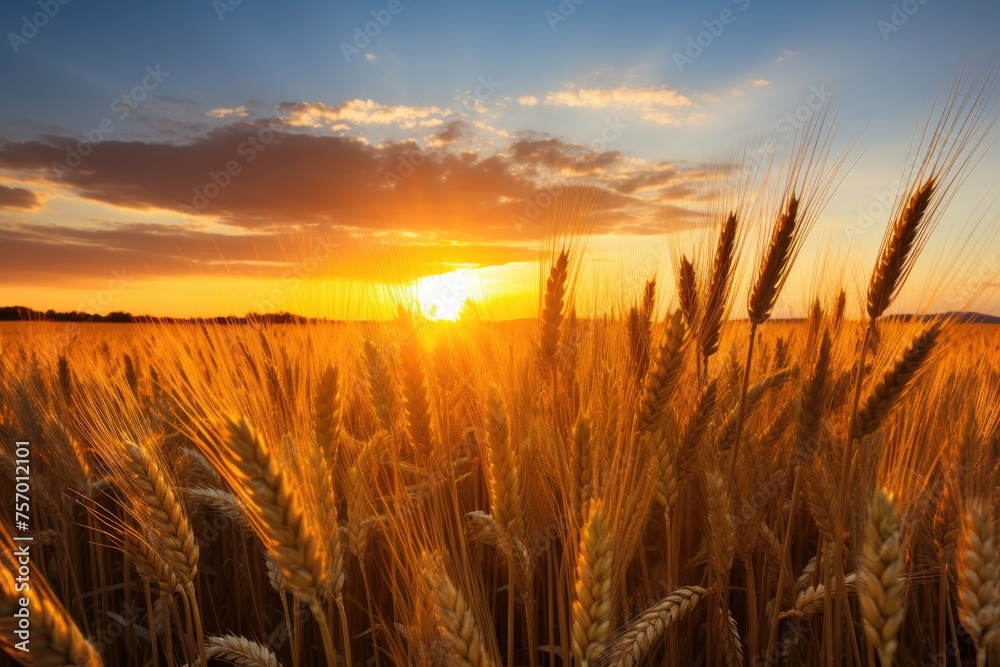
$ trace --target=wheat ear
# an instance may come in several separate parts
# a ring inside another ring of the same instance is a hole
[[[647,374],[637,414],[639,432],[651,431],[658,427],[669,400],[676,388],[677,381],[683,368],[683,348],[685,329],[680,311],[676,311],[669,319],[665,341],[660,345],[658,353]]]
[[[383,429],[388,432],[392,432],[392,419],[395,409],[395,395],[389,373],[381,354],[378,349],[369,339],[364,342],[364,361],[369,383],[369,390],[376,413]]]
[[[713,266],[713,270],[707,293],[698,339],[700,349],[706,359],[716,353],[721,336],[721,329],[730,290],[737,232],[737,215],[731,212],[720,229]]]
[[[340,528],[338,520],[338,512],[332,472],[327,463],[327,457],[318,444],[312,453],[313,472],[316,478],[317,492],[320,513],[318,518],[324,540],[327,559],[327,568],[329,575],[325,593],[329,593],[334,599],[340,599],[346,578],[343,547],[340,537]]]
[[[912,193],[907,204],[885,237],[869,283],[867,298],[867,310],[869,317],[873,320],[881,316],[894,299],[911,267],[916,254],[913,250],[925,235],[921,234],[921,223],[927,210],[936,185],[934,177],[930,177]]]
[[[977,665],[984,667],[987,663],[987,654],[989,647],[997,645],[1000,641],[1000,562],[993,518],[985,502],[969,502],[963,516],[960,531],[957,558],[957,582],[958,616],[963,626],[972,639],[977,651]]]
[[[861,558],[863,577],[859,592],[859,603],[865,635],[878,654],[881,665],[892,665],[898,646],[898,634],[904,618],[904,597],[905,585],[902,577],[903,555],[901,544],[900,527],[896,509],[890,497],[881,490],[876,492],[865,528],[863,553]]]
[[[554,367],[559,350],[560,336],[564,315],[564,304],[568,274],[568,255],[566,250],[562,250],[550,270],[546,285],[542,315],[540,350],[542,358],[549,366]]]
[[[406,414],[408,432],[412,444],[417,453],[426,460],[434,454],[434,438],[430,402],[422,347],[412,314],[402,310],[400,318],[399,344],[401,367],[401,381],[403,398]]]
[[[321,376],[316,388],[314,400],[314,429],[317,443],[327,459],[329,469],[337,470],[337,460],[339,439],[341,423],[341,399],[338,368],[332,365],[327,365]]]
[[[677,286],[680,307],[688,327],[693,329],[698,313],[698,296],[695,270],[692,263],[686,256],[682,256],[678,267]]]
[[[489,667],[491,663],[473,614],[464,597],[444,570],[438,558],[425,555],[423,566],[424,578],[432,597],[439,636],[444,644],[453,664],[465,667]]]
[[[495,387],[491,387],[488,395],[487,406],[487,426],[489,446],[489,486],[492,516],[497,523],[506,533],[521,537],[521,493],[517,453],[511,443],[507,411],[499,392]]]
[[[858,411],[855,423],[854,438],[859,439],[876,431],[899,400],[915,375],[926,361],[934,347],[940,333],[940,323],[936,322],[923,332],[914,338],[903,352],[873,387],[868,397]]]
[[[621,634],[608,651],[610,659],[607,663],[608,667],[636,667],[646,663],[645,659],[668,630],[694,610],[705,596],[710,595],[710,591],[697,586],[687,586],[678,589],[645,611],[630,622],[628,629]]]
[[[585,502],[589,499],[592,474],[592,464],[591,441],[592,433],[589,419],[585,413],[581,412],[578,416],[574,429],[572,445],[569,455],[569,469],[567,494],[576,511],[582,508]]]
[[[611,633],[612,615],[612,586],[613,556],[611,532],[603,501],[593,501],[587,522],[581,533],[576,572],[575,597],[572,607],[571,647],[577,662],[581,667],[590,666],[603,653]]]
[[[328,576],[324,546],[318,531],[305,511],[296,484],[279,463],[265,443],[244,420],[230,420],[230,448],[233,454],[232,465],[239,473],[239,480],[245,486],[251,524],[263,543],[271,552],[289,583],[295,596],[306,602],[313,602],[326,584]]]
[[[788,199],[785,210],[778,216],[768,247],[762,261],[748,301],[748,315],[752,324],[760,325],[769,318],[794,257],[797,243],[797,231],[799,200],[793,193]]]
[[[238,667],[281,667],[276,656],[268,647],[243,637],[232,635],[206,637],[206,651],[208,659],[224,661]]]
[[[148,449],[128,442],[126,446],[129,457],[127,464],[133,475],[143,501],[139,506],[149,519],[150,527],[154,530],[157,545],[162,548],[163,556],[172,566],[185,585],[194,580],[197,573],[199,550],[184,507],[175,494],[173,487],[160,468],[155,458]]]
[[[669,514],[677,499],[679,488],[680,477],[677,462],[677,449],[668,436],[665,428],[659,428],[649,436],[648,444],[649,462],[649,472],[653,485],[654,498],[664,509]]]

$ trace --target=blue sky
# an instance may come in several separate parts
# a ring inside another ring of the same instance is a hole
[[[6,206],[0,189],[0,221],[11,239],[34,235],[35,241],[62,242],[57,230],[144,224],[245,234],[252,225],[207,207],[193,224],[162,203],[174,195],[129,198],[122,193],[152,187],[141,183],[124,184],[120,174],[98,172],[96,157],[59,184],[45,181],[44,162],[109,119],[114,127],[95,148],[97,153],[151,146],[159,151],[203,140],[206,136],[279,116],[291,133],[362,142],[376,150],[409,141],[443,159],[467,152],[480,160],[517,153],[516,141],[553,139],[546,156],[589,149],[618,153],[621,178],[654,164],[694,165],[730,153],[742,138],[770,130],[814,90],[837,90],[830,109],[837,111],[837,147],[857,139],[856,162],[831,205],[830,216],[850,217],[900,172],[914,128],[924,121],[938,91],[947,87],[964,67],[977,71],[1000,63],[1000,4],[987,1],[862,2],[822,3],[749,0],[688,3],[532,2],[435,2],[416,0],[335,3],[187,0],[169,3],[17,1],[0,6],[0,90],[0,185],[14,205]],[[954,207],[967,217],[991,195],[990,184],[1000,163],[995,150],[987,153]],[[34,249],[37,298],[52,298],[58,266],[47,277],[45,246]],[[554,174],[537,174],[528,161],[545,157],[536,145],[525,148],[515,176],[538,182]],[[154,82],[123,121],[113,103],[144,82]],[[380,16],[385,24],[347,60],[344,46]],[[457,120],[463,125],[459,142],[433,135]],[[324,222],[345,230],[361,224],[330,214]],[[438,242],[455,233],[454,224],[433,231]],[[165,273],[146,261],[149,281]],[[191,175],[189,191],[205,180],[201,173]],[[594,143],[611,123],[611,141]],[[870,255],[878,233],[864,240]],[[523,259],[499,254],[488,262]],[[598,183],[606,174],[601,170],[587,177]],[[149,80],[149,68],[166,74]]]

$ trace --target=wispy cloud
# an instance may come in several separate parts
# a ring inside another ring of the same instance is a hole
[[[645,87],[621,86],[614,88],[578,88],[571,85],[564,90],[548,92],[544,100],[546,105],[595,109],[611,108],[617,110],[632,109],[641,113],[642,118],[661,125],[681,125],[699,122],[705,118],[704,114],[693,111],[698,106],[691,98],[675,89],[665,86],[651,86]]]
[[[246,106],[240,106],[235,108],[217,107],[206,112],[207,116],[220,119],[229,117],[242,118],[248,117],[250,113]]]
[[[371,100],[354,99],[335,106],[328,106],[322,103],[287,102],[277,105],[277,110],[287,124],[296,127],[320,127],[345,122],[361,125],[381,125],[398,124],[404,127],[413,127],[417,121],[442,114],[443,110],[434,106],[385,105]]]

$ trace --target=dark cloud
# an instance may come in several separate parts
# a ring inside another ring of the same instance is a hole
[[[441,146],[447,146],[453,144],[469,132],[469,123],[464,120],[456,120],[447,124],[441,131],[434,135],[433,139],[435,144]]]
[[[563,171],[575,174],[589,174],[604,170],[621,162],[621,154],[616,151],[605,151],[599,152],[591,148],[565,142],[559,139],[550,137],[538,138],[534,136],[528,136],[512,143],[508,148],[514,161],[534,168],[543,167],[552,171]]]
[[[0,185],[0,208],[25,209],[33,209],[40,205],[38,198],[33,191],[25,189]]]
[[[687,215],[681,200],[669,201],[668,191],[683,199],[694,187],[679,167],[654,166],[647,171],[630,169],[624,178],[611,175],[621,164],[621,156],[538,135],[523,136],[491,156],[454,150],[445,145],[423,147],[412,141],[386,141],[376,146],[354,138],[306,133],[273,120],[234,121],[183,141],[107,139],[90,146],[70,136],[46,135],[28,141],[0,143],[0,167],[33,179],[47,179],[68,195],[121,207],[123,221],[93,223],[89,229],[29,222],[8,225],[4,254],[16,258],[0,268],[1,277],[52,282],[74,275],[105,275],[110,267],[129,266],[135,274],[154,276],[230,273],[241,275],[273,274],[306,252],[289,239],[334,239],[345,254],[335,269],[338,274],[360,276],[380,267],[371,253],[385,253],[395,266],[404,254],[414,275],[440,269],[442,261],[490,265],[535,259],[533,247],[549,218],[554,193],[570,193],[560,201],[588,201],[595,220],[591,232],[659,233],[665,209],[675,218]],[[174,210],[184,215],[176,225],[130,224],[126,210]],[[8,187],[0,191],[0,205],[37,206],[31,192]],[[458,137],[469,128],[459,121],[446,126],[438,136]],[[386,242],[385,232],[406,232],[406,236]]]

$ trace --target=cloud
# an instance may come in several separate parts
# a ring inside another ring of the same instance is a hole
[[[205,112],[207,116],[220,119],[229,117],[242,118],[249,116],[249,110],[244,106],[238,106],[240,107],[232,108],[218,107]]]
[[[374,62],[378,59],[375,55],[370,53],[366,53],[364,57],[365,57],[366,61],[370,62]]]
[[[590,148],[565,142],[559,139],[550,137],[538,138],[535,134],[512,143],[508,148],[514,162],[534,168],[540,167],[556,172],[564,172],[574,174],[590,174],[605,170],[621,161],[621,154],[615,151],[598,152]]]
[[[595,232],[656,233],[662,231],[662,212],[670,209],[673,219],[696,215],[684,209],[685,201],[704,181],[685,166],[627,161],[616,151],[600,151],[550,136],[528,133],[509,139],[493,134],[498,145],[488,151],[469,151],[461,141],[479,125],[460,119],[446,124],[422,146],[413,140],[370,143],[346,136],[315,135],[260,121],[236,120],[184,141],[106,139],[60,182],[51,182],[50,164],[61,159],[78,140],[70,134],[0,144],[0,169],[58,190],[64,201],[83,200],[108,207],[104,217],[129,222],[100,223],[42,209],[15,223],[0,221],[0,231],[6,232],[5,255],[16,255],[15,262],[0,266],[0,276],[22,274],[18,284],[57,283],[77,274],[106,282],[109,268],[138,267],[155,276],[271,272],[286,263],[274,235],[335,236],[344,247],[357,250],[336,270],[362,272],[384,264],[372,260],[372,247],[357,240],[390,233],[402,233],[425,263],[437,261],[492,262],[522,261],[538,230],[514,223],[527,217],[529,225],[546,221],[548,213],[534,206],[553,192],[582,193],[558,201],[594,201]],[[0,206],[30,208],[39,204],[31,191],[0,185]],[[156,221],[175,220],[175,224],[134,224],[136,210],[154,213]]]
[[[0,184],[0,208],[19,209],[31,210],[40,206],[40,202],[36,194],[32,191],[26,189],[14,187],[8,187]]]
[[[525,95],[518,98],[519,103],[524,106],[533,106],[537,105],[539,100],[536,96],[532,95]]]
[[[436,134],[429,140],[429,144],[436,147],[443,146],[448,146],[453,144],[464,135],[468,134],[469,128],[469,122],[462,120],[456,120],[451,122],[442,130]]]
[[[631,109],[639,111],[644,119],[662,125],[682,125],[700,121],[704,118],[704,114],[684,113],[677,111],[697,108],[696,104],[687,96],[667,86],[634,87],[630,86],[622,86],[615,88],[577,88],[571,85],[566,90],[549,92],[544,100],[547,105],[595,109],[611,108],[616,110]]]
[[[752,82],[754,86],[758,86],[762,87],[767,86],[771,83],[766,79],[757,79]]]
[[[384,105],[371,100],[355,99],[336,106],[328,106],[322,103],[287,102],[277,105],[276,109],[286,124],[296,127],[319,127],[340,122],[348,122],[358,125],[382,125],[397,124],[401,126],[444,113],[441,109],[433,106],[427,107],[400,105]]]

